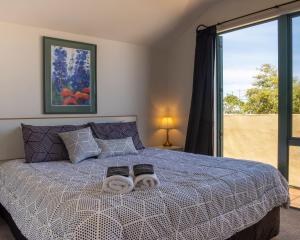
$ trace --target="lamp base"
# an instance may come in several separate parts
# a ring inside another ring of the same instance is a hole
[[[162,145],[165,147],[171,147],[172,145],[173,144],[168,141],[167,141]]]
[[[166,129],[166,140],[164,144],[162,145],[165,147],[171,147],[172,145],[172,144],[169,140],[169,130],[171,129]]]

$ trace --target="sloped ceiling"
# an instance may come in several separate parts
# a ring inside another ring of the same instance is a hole
[[[192,16],[200,15],[206,8],[215,3],[223,0],[0,0],[0,21],[10,22],[63,31],[81,34],[144,45],[150,45],[154,43],[164,35],[173,30],[179,24],[183,21],[190,20]]]

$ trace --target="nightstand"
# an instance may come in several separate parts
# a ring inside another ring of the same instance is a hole
[[[155,148],[157,148],[165,150],[171,150],[178,151],[182,151],[185,149],[181,146],[173,146],[167,147],[162,145],[160,146],[155,146]]]

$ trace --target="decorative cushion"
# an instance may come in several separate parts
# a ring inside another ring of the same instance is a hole
[[[113,156],[117,156],[131,154],[137,154],[138,152],[135,147],[134,145],[131,137],[126,137],[128,138],[116,139],[105,140],[101,139],[95,139],[98,145],[101,150],[100,158],[104,158]]]
[[[131,137],[135,146],[136,150],[144,149],[144,147],[140,139],[137,128],[136,122],[123,122],[119,123],[89,123],[94,134],[96,138],[102,139],[104,140],[113,139],[117,139]]]
[[[51,126],[36,126],[21,124],[24,143],[25,157],[25,161],[28,163],[40,162],[55,161],[68,160],[69,158],[67,150],[64,145],[63,141],[61,139],[58,135],[58,133],[77,130],[81,129],[86,127],[86,125],[73,125]]]
[[[62,139],[68,151],[69,157],[72,163],[77,163],[88,158],[95,157],[99,155],[101,151],[98,146],[92,134],[90,127],[78,130],[69,132],[59,133],[59,135]]]

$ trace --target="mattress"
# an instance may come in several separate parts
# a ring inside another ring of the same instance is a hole
[[[276,207],[288,204],[289,200],[288,191],[288,184],[279,171],[272,166],[251,161],[218,158],[173,151],[162,150],[147,148],[134,155],[119,156],[102,159],[90,159],[77,164],[73,164],[67,161],[38,163],[27,164],[22,160],[11,160],[0,165],[0,202],[10,214],[23,235],[30,240],[53,239],[172,239],[186,239],[225,240],[259,221],[270,211]],[[155,189],[139,190],[123,195],[102,193],[101,189],[103,180],[108,166],[131,166],[138,163],[149,163],[155,165],[155,170],[161,182],[161,186]]]

